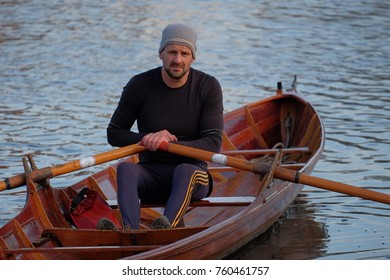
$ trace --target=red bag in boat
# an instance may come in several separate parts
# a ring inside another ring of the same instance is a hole
[[[106,201],[95,191],[91,189],[87,188],[83,188],[74,198],[69,201],[68,209],[70,218],[72,222],[77,228],[82,229],[96,229],[97,222],[102,218],[106,218],[112,221],[116,225],[118,229],[121,229],[122,227],[115,216],[112,210]]]

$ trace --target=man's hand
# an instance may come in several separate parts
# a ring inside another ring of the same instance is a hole
[[[139,144],[145,146],[146,149],[152,151],[156,151],[159,147],[162,142],[173,142],[177,141],[177,140],[176,136],[171,134],[171,133],[166,130],[164,130],[154,133],[150,133],[144,136]]]

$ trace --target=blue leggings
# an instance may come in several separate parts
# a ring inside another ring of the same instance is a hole
[[[168,219],[173,227],[176,227],[181,220],[190,202],[201,199],[207,196],[209,191],[209,175],[205,170],[196,165],[183,163],[178,165],[156,164],[143,165],[125,162],[119,164],[117,170],[118,198],[118,203],[124,226],[130,226],[131,229],[139,229],[140,219],[140,203],[155,204],[166,203],[164,214]]]

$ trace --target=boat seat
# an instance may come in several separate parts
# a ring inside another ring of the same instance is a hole
[[[254,196],[239,196],[237,197],[209,197],[199,200],[191,202],[189,206],[192,207],[196,207],[227,206],[247,206],[249,205],[254,201],[256,197]],[[142,208],[165,207],[165,204],[141,204]],[[118,207],[116,198],[111,200],[107,200],[108,205],[109,204],[112,209],[117,209]]]

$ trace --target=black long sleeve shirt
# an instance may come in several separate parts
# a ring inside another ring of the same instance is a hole
[[[222,141],[223,121],[223,100],[221,87],[217,79],[191,67],[189,76],[185,85],[179,88],[170,88],[162,81],[161,66],[132,77],[123,90],[120,100],[107,129],[107,136],[109,144],[120,147],[139,142],[146,134],[155,132],[165,129],[177,137],[179,144],[207,150],[219,153]],[[199,163],[199,161],[182,157],[159,151],[153,152],[148,151],[140,153],[140,161],[144,163]],[[137,122],[138,131],[134,131],[134,123]]]

